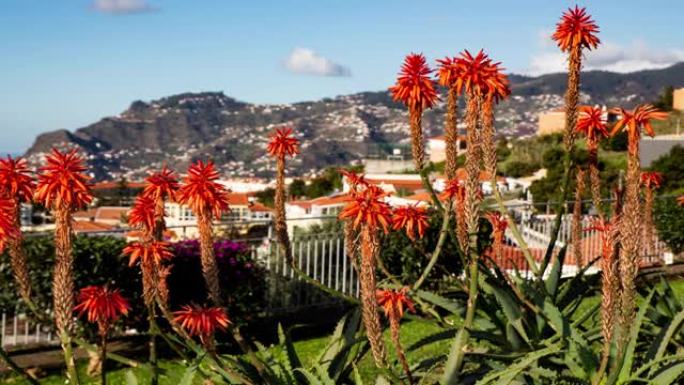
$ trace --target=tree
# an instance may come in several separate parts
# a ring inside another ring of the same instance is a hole
[[[294,179],[288,188],[288,195],[291,197],[295,198],[300,197],[306,195],[306,189],[307,187],[305,182],[301,179]]]
[[[659,158],[653,162],[650,168],[654,171],[659,171],[663,177],[662,191],[673,191],[684,188],[684,147],[678,145],[672,148],[669,153]]]
[[[667,86],[663,88],[657,100],[653,103],[655,107],[663,111],[671,111],[673,107],[673,100],[674,86]]]

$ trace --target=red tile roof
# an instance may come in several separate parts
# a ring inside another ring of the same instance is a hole
[[[92,186],[93,190],[110,190],[119,188],[121,181],[107,181],[105,182],[99,182]],[[145,187],[146,183],[144,182],[126,182],[126,187],[132,189],[141,189]]]
[[[76,233],[104,232],[110,231],[115,229],[115,227],[110,225],[98,222],[90,221],[73,221],[73,231]]]

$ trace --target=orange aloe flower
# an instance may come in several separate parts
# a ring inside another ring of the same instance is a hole
[[[496,232],[501,233],[505,232],[508,227],[508,221],[500,212],[496,211],[497,212],[490,212],[486,214],[486,217],[492,226],[493,230]]]
[[[614,223],[618,222],[615,220],[607,220],[600,218],[593,218],[589,226],[584,229],[584,231],[597,231],[601,233],[602,253],[602,258],[608,259],[612,257],[613,244],[612,233],[614,229]]]
[[[38,177],[38,183],[35,194],[35,199],[47,207],[59,207],[63,205],[69,208],[83,207],[90,203],[92,199],[91,187],[88,181],[90,178],[83,173],[87,170],[84,165],[83,158],[78,155],[75,149],[68,152],[61,152],[54,148],[51,153],[46,157],[47,164],[40,168],[41,173]]]
[[[217,330],[225,331],[231,323],[224,310],[219,307],[212,307],[204,308],[197,306],[191,306],[185,305],[181,310],[174,312],[175,317],[174,321],[180,323],[183,328],[186,329],[191,336],[199,336],[203,339],[212,337]]]
[[[32,200],[35,183],[32,176],[25,159],[8,157],[4,159],[0,159],[0,192],[5,194],[9,197],[21,202],[28,202]]]
[[[400,319],[404,313],[404,307],[408,308],[411,312],[415,312],[414,304],[409,298],[407,294],[407,289],[405,288],[399,290],[377,290],[376,293],[378,304],[383,307],[386,317]]]
[[[684,206],[684,195],[677,197],[677,204],[681,206]]]
[[[575,9],[570,8],[563,14],[560,21],[557,25],[556,30],[552,37],[556,42],[562,51],[569,51],[573,48],[585,48],[589,49],[596,48],[600,42],[599,38],[596,35],[599,31],[597,24],[586,11],[586,9],[575,6]]]
[[[132,227],[140,227],[150,231],[154,228],[155,222],[155,216],[156,204],[155,200],[145,195],[142,195],[137,197],[133,206],[128,215],[128,224]]]
[[[450,200],[463,201],[465,197],[465,189],[463,181],[458,179],[459,178],[455,178],[448,181],[444,189],[440,195],[440,199]]]
[[[490,77],[493,66],[490,58],[481,50],[474,56],[467,50],[463,50],[457,60],[458,65],[460,69],[455,86],[457,90],[465,92],[470,95],[485,95],[489,90],[489,85]]]
[[[299,153],[299,141],[293,135],[293,129],[290,127],[280,127],[282,128],[277,128],[271,136],[270,141],[267,147],[267,152],[274,157],[281,157],[290,156],[292,157]]]
[[[595,143],[599,141],[601,137],[608,137],[607,125],[606,122],[603,118],[603,112],[600,107],[582,106],[580,109],[580,115],[575,130],[576,132],[584,134],[587,140]]]
[[[357,192],[360,187],[365,187],[369,185],[365,178],[363,174],[358,174],[350,170],[340,169],[339,171],[347,180],[350,186],[350,192],[353,194]]]
[[[0,252],[1,254],[4,250],[6,242],[14,238],[17,230],[14,225],[14,215],[15,217],[14,208],[14,204],[11,200],[4,197],[0,197]]]
[[[497,103],[502,100],[507,98],[511,93],[510,82],[507,75],[503,72],[504,68],[501,67],[499,62],[495,63],[490,62],[485,69],[485,79],[484,81],[486,85],[485,92],[489,99]]]
[[[377,229],[381,225],[386,234],[391,220],[391,210],[388,204],[382,200],[388,194],[378,187],[374,185],[370,185],[366,189],[351,197],[349,202],[343,209],[339,215],[339,219],[353,219],[353,225],[356,229],[362,224],[368,226],[373,230]]]
[[[97,323],[102,326],[105,326],[105,330],[121,317],[127,315],[131,307],[126,299],[121,295],[119,290],[110,288],[106,286],[88,286],[80,290],[77,300],[78,304],[74,307],[74,311],[78,312],[80,317],[86,313],[88,322]]]
[[[648,104],[644,104],[636,107],[635,109],[631,111],[620,108],[614,110],[622,116],[622,117],[614,126],[611,134],[614,135],[624,129],[628,133],[629,143],[638,143],[642,127],[648,135],[652,137],[656,135],[651,124],[651,120],[666,120],[668,113],[660,111],[652,105]],[[632,146],[632,153],[634,153],[634,147]]]
[[[175,199],[175,195],[180,186],[178,180],[178,178],[174,171],[170,170],[165,165],[160,171],[149,176],[146,180],[147,184],[144,189],[141,195],[145,197],[150,198],[156,201],[162,199],[168,198],[172,200]]]
[[[392,226],[393,230],[405,229],[407,235],[411,240],[415,240],[416,232],[421,239],[424,236],[426,228],[428,228],[428,218],[426,209],[422,207],[418,207],[417,205],[412,205],[410,206],[400,207],[394,210],[392,217]]]
[[[205,163],[200,160],[190,166],[188,170],[188,175],[184,178],[184,182],[177,194],[179,202],[187,205],[198,215],[205,212],[212,213],[217,219],[221,217],[221,213],[229,209],[228,190],[222,185],[215,181],[219,179],[219,174],[216,170],[212,161],[209,161]]]
[[[437,76],[437,80],[438,84],[444,87],[449,88],[456,87],[458,79],[461,75],[462,68],[458,65],[458,59],[454,57],[446,57],[443,59],[437,59],[438,67]],[[460,89],[456,91],[460,94]]]
[[[427,64],[425,56],[414,53],[407,55],[403,64],[395,85],[389,88],[395,101],[400,101],[410,108],[418,111],[422,111],[427,108],[432,108],[438,97],[432,80],[429,75],[432,71]]]
[[[645,171],[641,173],[641,182],[644,187],[648,189],[656,189],[660,187],[662,183],[663,179],[661,172],[651,171]]]
[[[144,244],[140,242],[135,242],[127,246],[123,250],[123,254],[130,255],[129,266],[133,266],[139,258],[144,262],[153,261],[158,264],[165,260],[171,259],[173,255],[169,248],[169,244],[167,242],[157,241],[153,241],[147,244]]]

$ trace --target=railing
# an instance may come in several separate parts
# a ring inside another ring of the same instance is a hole
[[[24,314],[19,314],[15,312],[11,315],[3,312],[0,321],[0,341],[3,347],[19,347],[51,345],[60,343],[57,337],[53,332],[53,325],[41,325],[40,323],[32,322],[31,319]]]

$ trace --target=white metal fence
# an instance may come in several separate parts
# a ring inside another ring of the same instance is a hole
[[[59,342],[53,331],[52,325],[41,325],[40,323],[32,322],[31,319],[24,314],[2,312],[0,323],[0,340],[3,347],[27,347],[32,346],[58,344]]]

